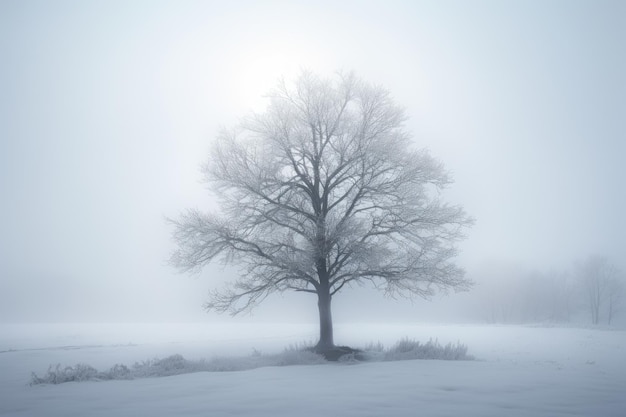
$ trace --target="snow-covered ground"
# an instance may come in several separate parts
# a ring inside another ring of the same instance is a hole
[[[255,416],[614,416],[626,416],[626,330],[505,326],[466,326],[409,324],[340,324],[336,326],[336,342],[356,346],[379,342],[387,346],[404,337],[425,341],[437,338],[441,344],[459,341],[467,345],[476,361],[411,361],[259,368],[242,372],[200,373],[148,379],[76,382],[54,385],[29,386],[31,371],[43,375],[50,364],[72,365],[83,362],[103,371],[117,363],[131,365],[135,362],[178,353],[189,359],[250,355],[254,350],[271,354],[291,345],[315,341],[315,325],[236,323],[232,324],[154,324],[0,325],[0,416],[213,416],[232,415]]]

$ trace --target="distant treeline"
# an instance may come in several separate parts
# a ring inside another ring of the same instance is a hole
[[[477,285],[474,290],[475,308],[481,319],[491,323],[531,323],[552,322],[556,323],[583,322],[611,325],[622,313],[624,305],[626,282],[625,275],[606,258],[593,255],[584,261],[576,263],[571,270],[529,271],[522,268],[503,264],[495,264],[487,266],[475,277]]]

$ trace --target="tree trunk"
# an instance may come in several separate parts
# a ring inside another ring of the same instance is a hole
[[[316,351],[321,353],[322,352],[330,350],[334,347],[332,318],[331,311],[331,296],[328,289],[325,290],[321,289],[318,293],[318,304],[320,324],[320,336],[319,341],[316,347]]]

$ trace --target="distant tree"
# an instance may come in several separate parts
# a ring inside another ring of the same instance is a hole
[[[624,298],[624,286],[623,275],[619,271],[608,281],[607,309],[607,324],[611,325],[615,317],[621,310],[622,305]]]
[[[623,293],[623,287],[620,280],[620,272],[614,265],[610,264],[606,258],[598,256],[593,256],[577,266],[584,302],[590,314],[592,324],[599,324],[603,311],[606,315],[608,324],[610,324],[618,310],[619,304],[622,299]]]
[[[424,149],[414,149],[404,126],[405,114],[394,102],[386,90],[366,83],[349,74],[327,80],[305,72],[290,86],[282,80],[271,94],[266,112],[249,116],[234,130],[221,132],[203,170],[207,182],[219,198],[221,213],[212,215],[191,209],[172,222],[174,226],[173,236],[178,246],[170,262],[183,271],[197,271],[216,258],[242,267],[240,278],[223,290],[214,292],[206,305],[207,309],[236,314],[252,307],[274,292],[293,290],[316,295],[319,312],[320,332],[317,350],[323,352],[334,348],[331,300],[338,292],[356,283],[369,282],[389,295],[429,297],[438,289],[467,290],[471,283],[451,260],[457,253],[455,243],[464,237],[464,231],[472,222],[461,207],[442,202],[439,191],[452,182],[444,167]]]

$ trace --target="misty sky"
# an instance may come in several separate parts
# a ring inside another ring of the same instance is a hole
[[[489,260],[515,262],[531,268],[569,268],[575,260],[600,253],[626,270],[626,167],[626,3],[601,1],[267,1],[263,2],[185,1],[0,1],[0,316],[0,321],[57,320],[204,320],[201,305],[208,290],[233,272],[212,266],[195,279],[178,273],[165,263],[173,246],[165,219],[189,207],[213,207],[198,170],[219,127],[232,125],[249,110],[263,110],[264,95],[281,75],[292,79],[303,67],[328,76],[338,69],[353,70],[365,80],[385,86],[406,109],[415,143],[428,148],[452,170],[456,183],[443,195],[451,202],[462,204],[477,221],[463,245],[459,263],[469,271]],[[337,297],[348,308],[362,308],[345,293]],[[316,316],[314,299],[303,317]],[[280,308],[267,306],[265,313],[280,313]]]

